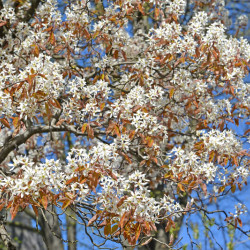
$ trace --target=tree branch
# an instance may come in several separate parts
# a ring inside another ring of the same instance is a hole
[[[59,126],[53,125],[50,126],[48,125],[31,127],[27,129],[24,133],[17,136],[11,139],[7,142],[5,144],[1,149],[0,152],[0,163],[2,163],[11,151],[12,151],[19,146],[24,143],[32,136],[36,134],[42,133],[55,132],[70,132],[78,136],[87,136],[87,133],[83,133],[79,131],[73,126],[62,124],[64,125]],[[107,135],[103,132],[95,131],[95,135]]]
[[[9,226],[19,227],[19,228],[27,230],[33,232],[38,233],[40,234],[41,232],[37,230],[37,229],[27,225],[21,223],[16,221],[7,221],[5,224]]]
[[[7,248],[9,250],[16,250],[17,248],[15,242],[13,242],[13,241],[7,232],[4,226],[2,220],[0,223],[0,238],[4,244]]]

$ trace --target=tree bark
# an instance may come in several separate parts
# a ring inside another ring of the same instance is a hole
[[[9,250],[16,250],[17,248],[16,243],[12,240],[10,236],[6,230],[5,226],[3,224],[1,220],[0,225],[0,237],[3,243],[6,247]]]
[[[41,231],[43,238],[44,241],[48,250],[64,250],[64,247],[62,239],[61,231],[59,223],[58,218],[57,216],[50,213],[46,211],[44,211],[44,215],[42,214],[39,215],[39,224],[41,227]],[[54,210],[56,209],[52,208],[52,212],[56,211]],[[44,216],[45,214],[45,218]]]
[[[46,250],[46,247],[43,241],[43,239],[40,233],[37,229],[32,226],[32,221],[33,217],[32,217],[26,213],[20,213],[15,217],[14,221],[7,221],[6,229],[9,232],[12,239],[17,239],[16,243],[17,245],[17,249],[20,250],[25,250],[29,249],[36,250]]]
[[[67,231],[68,249],[69,250],[76,250],[76,231],[76,222],[75,218],[76,216],[74,211],[70,208],[68,208],[66,212]]]

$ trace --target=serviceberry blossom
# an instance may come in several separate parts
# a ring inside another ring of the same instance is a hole
[[[19,211],[32,207],[37,217],[39,210],[49,210],[52,205],[67,215],[69,207],[79,222],[97,228],[103,238],[120,242],[124,239],[131,245],[141,244],[145,237],[155,237],[153,231],[157,230],[156,224],[162,223],[168,235],[185,216],[205,210],[203,204],[208,197],[212,203],[216,198],[244,188],[249,176],[248,127],[250,86],[243,81],[249,72],[250,54],[250,43],[245,39],[227,34],[229,14],[223,0],[209,1],[191,1],[193,12],[191,16],[185,0],[135,0],[113,1],[72,1],[60,4],[57,0],[48,0],[35,6],[25,1],[14,2],[4,1],[0,13],[0,174],[0,208],[9,210],[13,219]],[[239,17],[237,23],[239,31],[246,26],[247,20],[244,15]],[[236,217],[246,210],[243,204],[236,211]],[[237,126],[241,126],[242,132],[238,132]]]
[[[244,204],[238,203],[239,204],[235,205],[235,212],[234,217],[238,217],[243,214],[247,213],[247,208]]]

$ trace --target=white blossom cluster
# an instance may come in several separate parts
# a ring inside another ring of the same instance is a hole
[[[225,28],[220,22],[215,22],[207,27],[208,17],[204,11],[195,14],[188,26],[188,31],[186,35],[181,35],[182,27],[174,22],[170,23],[163,23],[159,28],[151,30],[148,36],[148,40],[140,41],[137,35],[130,37],[124,29],[119,28],[113,43],[118,45],[122,42],[124,46],[123,51],[129,55],[132,51],[140,53],[145,46],[154,47],[157,53],[168,54],[184,53],[187,49],[192,58],[197,44],[192,35],[202,35],[202,39],[205,44],[216,46],[219,52],[220,59],[228,73],[225,79],[233,80],[235,92],[240,98],[241,102],[245,105],[249,104],[248,96],[249,90],[243,82],[244,73],[241,68],[234,68],[233,72],[227,68],[239,54],[243,58],[249,59],[250,49],[246,40],[228,39],[225,35]],[[49,57],[40,53],[39,57],[33,58],[27,66],[23,67],[23,60],[18,60],[15,66],[6,64],[6,61],[10,61],[16,57],[12,56],[2,62],[1,81],[1,90],[8,84],[20,83],[25,80],[28,75],[32,75],[31,70],[42,75],[35,77],[36,85],[30,96],[25,97],[22,101],[15,103],[11,102],[9,93],[0,90],[0,97],[1,101],[0,110],[7,118],[17,112],[24,116],[33,116],[40,111],[45,112],[45,106],[37,103],[42,96],[34,95],[38,91],[43,91],[46,98],[57,98],[65,89],[66,82],[62,77],[63,66],[51,61]],[[67,92],[77,99],[64,104],[65,118],[75,117],[78,122],[87,114],[91,114],[94,120],[100,111],[95,98],[97,93],[101,90],[104,101],[113,95],[106,81],[99,82],[82,90],[83,79],[78,78],[68,83]],[[210,122],[216,121],[221,112],[217,108],[221,102],[210,97],[205,90],[211,86],[215,87],[214,79],[202,80],[197,76],[194,80],[189,71],[181,68],[176,70],[172,80],[173,85],[178,84],[174,96],[177,100],[182,100],[184,94],[190,97],[195,90],[199,95],[200,116],[205,114]],[[109,112],[118,114],[120,109],[116,106],[124,106],[122,114],[125,118],[131,116],[130,110],[134,106],[149,103],[157,109],[163,101],[164,90],[158,86],[147,89],[136,86],[129,88],[130,93],[114,104],[114,108]],[[14,48],[16,54],[30,54],[30,48],[35,48],[35,44],[39,41],[39,46],[48,39],[47,33],[43,31],[50,26],[37,28],[36,24],[33,29],[22,23],[18,23],[16,30],[17,37],[25,42],[21,46],[17,46],[16,41],[9,37],[8,48]],[[55,1],[47,1],[39,10],[37,14],[40,18],[47,18],[59,28],[54,33],[59,44],[69,38],[68,43],[76,49],[76,39],[73,34],[62,33],[59,29],[62,18],[57,9]],[[80,24],[85,26],[89,23],[87,12],[81,10],[86,7],[85,1],[79,5],[75,3],[66,9],[67,25]],[[144,71],[148,76],[145,82],[150,82],[152,71],[157,68],[154,58],[154,53],[146,53],[144,58],[139,57],[132,67]],[[114,30],[116,24],[103,19],[99,30],[105,33]],[[167,4],[169,12],[178,13],[177,9],[184,5],[185,1],[169,1]],[[102,68],[115,65],[116,59],[104,56],[97,64]],[[85,94],[93,96],[82,111],[77,102]],[[113,8],[109,7],[104,11],[107,16],[114,14],[116,9],[122,10],[121,6],[113,4]],[[17,99],[28,87],[28,83],[26,82],[15,94]],[[14,23],[14,14],[11,8],[5,16],[9,21]],[[122,78],[128,81],[132,74],[123,72],[120,83],[123,84]],[[158,43],[159,39],[170,42],[166,48]],[[178,113],[185,115],[185,110],[178,106]],[[124,1],[122,6],[127,6],[135,3]],[[231,104],[227,103],[226,108],[230,111]],[[191,67],[200,67],[198,62]],[[2,49],[3,57],[6,50]],[[75,105],[79,108],[72,110]],[[17,67],[20,71],[17,75]],[[130,86],[135,84],[133,80]],[[5,14],[5,9],[1,10]],[[220,86],[224,86],[223,81]]]
[[[102,178],[100,182],[102,189],[99,195],[98,202],[104,210],[114,213],[123,215],[125,211],[135,210],[133,216],[143,218],[147,221],[151,221],[155,223],[159,222],[159,217],[162,216],[166,217],[172,214],[176,217],[181,210],[181,206],[168,196],[165,196],[158,201],[156,201],[154,197],[150,197],[150,191],[147,186],[148,186],[149,182],[146,178],[145,174],[138,171],[136,171],[130,175],[129,175],[128,179],[122,176],[118,176],[117,181],[111,179],[107,177]],[[126,197],[121,205],[118,206],[121,197]]]
[[[185,152],[183,149],[179,148],[174,148],[169,154],[169,156],[167,156],[167,160],[174,156],[175,157],[174,162],[169,165],[168,167],[173,173],[176,178],[181,172],[183,178],[190,176],[198,176],[203,177],[206,181],[208,183],[215,180],[215,178],[217,174],[218,167],[216,166],[211,162],[206,161],[203,157],[201,157],[197,156],[194,152]]]
[[[199,176],[203,178],[208,183],[210,183],[217,180],[224,185],[226,184],[226,180],[232,179],[237,180],[241,178],[242,182],[245,182],[250,173],[246,161],[242,161],[240,166],[230,169],[219,165],[221,162],[215,164],[213,161],[213,157],[210,161],[211,154],[214,158],[215,155],[214,152],[217,152],[220,160],[223,162],[224,158],[228,159],[232,156],[236,156],[242,148],[241,144],[230,130],[221,132],[217,130],[212,130],[208,133],[200,131],[198,134],[200,139],[200,143],[204,143],[203,152],[198,156],[194,151],[185,150],[180,148],[174,148],[168,155],[166,159],[167,161],[171,161],[174,156],[174,160],[170,163],[169,168],[173,173],[177,177],[181,172],[184,178],[190,176]]]
[[[235,212],[234,217],[238,217],[243,214],[246,214],[248,210],[247,211],[247,207],[243,204],[239,203],[236,205],[235,206]]]
[[[11,201],[16,197],[24,198],[32,196],[33,201],[37,202],[41,196],[40,192],[45,190],[54,194],[58,194],[70,193],[77,196],[76,201],[79,202],[84,201],[91,192],[91,188],[86,183],[81,183],[77,181],[67,184],[69,180],[80,175],[87,177],[92,170],[101,174],[100,182],[101,192],[98,192],[95,203],[101,206],[103,210],[122,216],[125,211],[135,210],[134,217],[144,218],[148,221],[158,222],[160,216],[167,216],[171,214],[177,216],[181,209],[181,206],[168,196],[166,196],[158,201],[150,196],[150,190],[148,189],[149,181],[143,173],[136,171],[127,177],[119,175],[112,167],[114,163],[116,153],[114,151],[116,144],[107,145],[100,143],[88,152],[84,149],[72,149],[67,158],[67,165],[63,166],[58,160],[50,159],[46,159],[44,163],[36,164],[25,156],[19,156],[14,159],[12,164],[9,164],[13,171],[19,169],[20,173],[18,178],[14,177],[6,177],[2,179],[0,185],[5,190],[5,194],[10,194],[9,200]],[[112,170],[115,176],[115,178],[105,174],[107,170]],[[117,205],[122,197],[124,200],[123,204]]]
[[[15,130],[8,142],[15,139],[15,134],[24,134],[28,119],[34,127],[42,126],[54,128],[58,131],[71,132],[83,136],[88,135],[88,144],[84,138],[83,142],[86,148],[76,147],[69,152],[64,163],[58,160],[48,159],[49,148],[53,148],[46,137],[43,155],[36,158],[45,160],[40,162],[23,155],[26,148],[16,148],[12,165],[4,162],[5,166],[13,167],[13,176],[1,177],[2,196],[12,201],[14,198],[39,200],[41,195],[40,191],[63,195],[69,192],[76,197],[74,203],[87,200],[94,188],[98,189],[93,202],[104,210],[122,216],[125,211],[134,210],[136,216],[156,223],[173,213],[181,211],[180,205],[168,196],[158,200],[151,195],[149,186],[160,179],[164,183],[165,171],[161,168],[167,155],[168,168],[176,179],[180,177],[184,179],[193,176],[207,183],[217,182],[224,184],[231,180],[247,181],[249,170],[245,159],[236,166],[221,166],[222,161],[231,157],[237,157],[242,150],[240,139],[231,131],[219,131],[219,127],[249,116],[250,88],[243,80],[245,76],[250,58],[250,46],[247,40],[226,36],[226,27],[219,16],[214,22],[209,15],[197,8],[196,13],[185,27],[177,21],[185,12],[185,0],[147,1],[159,12],[156,27],[148,27],[143,23],[130,29],[131,18],[136,11],[147,12],[143,0],[108,1],[108,6],[101,10],[95,11],[89,1],[74,1],[65,7],[64,15],[59,11],[57,0],[49,0],[39,6],[36,12],[36,18],[31,19],[29,23],[19,21],[12,7],[6,5],[0,11],[0,18],[5,32],[4,37],[0,39],[0,112],[1,126],[7,127],[0,132],[7,134],[0,140],[0,150],[4,145],[5,139]],[[94,173],[98,174],[98,186],[93,187],[86,180],[93,178]],[[224,12],[224,1],[218,0],[214,4],[219,11]],[[247,19],[243,16],[239,20],[239,25],[245,25]],[[203,147],[197,151],[195,147],[196,143],[203,143]],[[28,154],[35,159],[33,147]],[[18,129],[13,121],[18,116]],[[217,157],[217,162],[211,159],[211,154]],[[28,6],[23,5],[22,16]],[[94,131],[91,137],[89,133],[90,127]],[[51,116],[57,125],[51,123]],[[210,1],[201,0],[205,5]],[[60,136],[53,138],[59,140]]]
[[[207,133],[205,133],[199,138],[204,141],[205,147],[207,152],[213,151],[213,150],[218,152],[221,155],[225,154],[229,156],[236,154],[241,150],[242,146],[235,136],[231,130],[225,131],[221,132],[217,130],[212,130]]]

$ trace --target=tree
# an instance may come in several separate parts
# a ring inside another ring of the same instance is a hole
[[[15,1],[14,5],[1,3],[0,17],[1,55],[0,115],[2,142],[0,150],[1,174],[1,209],[3,214],[0,227],[1,240],[8,249],[16,249],[15,244],[5,229],[6,213],[10,213],[12,220],[18,214],[27,214],[34,219],[48,249],[63,248],[60,218],[65,215],[68,228],[67,240],[70,249],[76,249],[76,223],[93,228],[101,238],[120,243],[125,247],[136,245],[153,249],[174,248],[177,244],[178,231],[184,216],[202,212],[206,218],[211,214],[222,214],[224,222],[221,226],[230,225],[244,234],[249,235],[242,227],[241,214],[245,212],[245,204],[239,204],[234,213],[218,209],[211,211],[202,205],[208,200],[215,203],[217,198],[245,188],[249,174],[249,153],[244,148],[249,131],[247,127],[242,135],[229,127],[250,123],[245,121],[249,114],[249,87],[242,81],[249,71],[250,47],[246,39],[226,36],[220,1],[196,1],[191,5],[184,0],[162,1],[150,0],[102,1],[70,1],[65,4],[53,0],[42,2],[36,1]],[[246,26],[245,19],[240,18],[237,34]]]

